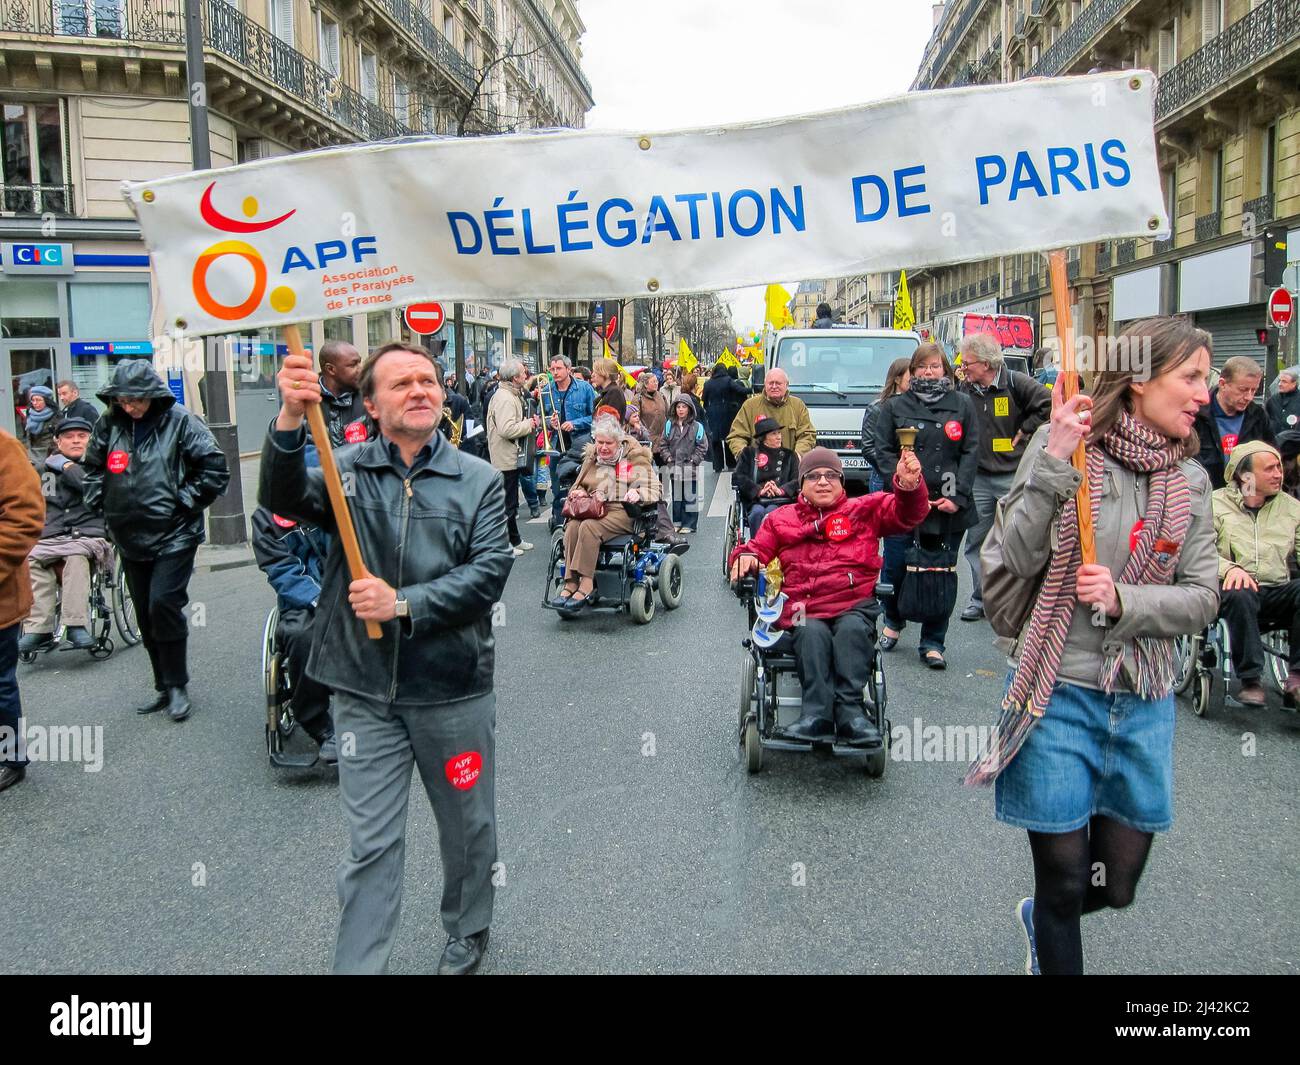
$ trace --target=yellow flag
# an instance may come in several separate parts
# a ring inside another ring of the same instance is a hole
[[[680,338],[678,346],[678,367],[687,371],[691,371],[698,365],[698,361],[691,350],[684,338]]]
[[[905,271],[901,271],[899,284],[895,303],[893,328],[897,330],[911,330],[915,324],[915,317],[910,298]]]
[[[606,338],[603,342],[603,357],[614,361],[622,375],[628,388],[636,388],[636,379],[615,359]]]
[[[719,358],[720,363],[728,367],[739,367],[739,361],[728,347]]]
[[[790,293],[779,284],[766,286],[766,320],[779,329],[793,324],[793,319],[788,307],[791,297]]]

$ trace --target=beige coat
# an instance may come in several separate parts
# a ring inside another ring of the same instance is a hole
[[[629,435],[624,435],[622,442],[624,450],[623,457],[616,466],[602,466],[597,463],[594,440],[584,448],[582,465],[573,487],[582,488],[590,494],[601,493],[607,501],[621,501],[630,489],[635,487],[644,503],[657,502],[661,497],[661,483],[655,471],[650,450]]]
[[[502,382],[491,399],[486,422],[490,460],[495,469],[505,472],[519,468],[519,459],[529,435],[535,432],[531,418],[527,416],[525,402],[518,388],[510,382]]]
[[[1190,485],[1192,515],[1184,544],[1170,564],[1165,583],[1136,585],[1115,582],[1122,614],[1100,626],[1090,605],[1076,603],[1057,679],[1085,687],[1097,689],[1105,651],[1114,648],[1124,650],[1125,667],[1121,674],[1121,688],[1132,691],[1133,639],[1138,636],[1174,637],[1199,632],[1216,617],[1218,609],[1218,568],[1209,477],[1198,463],[1190,459],[1179,463]],[[1042,426],[1031,439],[1005,500],[1001,544],[990,532],[981,555],[1000,547],[1005,566],[1018,577],[1034,580],[1044,572],[1056,534],[1055,521],[1060,509],[1077,491],[1082,478],[1070,463],[1055,459],[1045,451],[1048,426]],[[1129,535],[1144,510],[1149,476],[1132,472],[1106,455],[1098,520],[1095,530],[1097,560],[1118,578],[1129,558]],[[996,644],[1014,657],[1019,653],[1019,642],[1001,637]]]

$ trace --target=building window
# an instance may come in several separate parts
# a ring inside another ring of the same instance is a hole
[[[47,281],[8,280],[3,286],[3,298],[0,302],[0,335],[3,339],[56,338],[62,336],[58,294],[58,282]]]
[[[353,336],[352,321],[351,317],[339,317],[324,320],[322,324],[325,342],[331,340],[345,342],[351,345]]]
[[[65,143],[62,102],[49,103],[4,103],[0,128],[0,180],[3,186],[3,210],[19,214],[72,213],[71,191],[67,183]]]
[[[410,96],[408,83],[401,77],[394,75],[394,113],[398,120],[404,124],[409,124],[410,110]]]
[[[293,4],[293,0],[269,0],[269,18],[271,32],[281,40],[290,45],[294,45]]]
[[[393,339],[391,312],[381,311],[367,314],[367,343],[368,351],[372,351]]]
[[[329,73],[337,77],[340,73],[341,68],[340,59],[340,36],[338,23],[322,13],[320,17],[319,32],[319,50],[321,66]]]
[[[1223,0],[1202,0],[1201,15],[1201,40],[1202,46],[1206,44],[1220,33],[1222,28],[1223,14],[1222,8]]]
[[[1261,169],[1261,185],[1260,192],[1261,196],[1273,195],[1275,191],[1277,143],[1277,124],[1272,124],[1264,132],[1262,143],[1263,155]]]
[[[1177,21],[1175,20],[1162,27],[1158,32],[1157,74],[1162,75],[1178,62],[1178,44]]]
[[[464,53],[466,60],[472,67],[477,65],[475,42],[473,38],[467,34],[465,42]]]
[[[71,320],[71,335],[89,340],[146,340],[151,335],[149,287],[148,283],[102,283],[78,282],[68,286]]]
[[[456,26],[454,17],[448,12],[444,12],[443,21],[443,34],[454,47],[455,43],[455,32]]]
[[[55,32],[62,35],[122,39],[124,18],[123,11],[125,0],[59,0],[54,4],[53,11]]]
[[[362,94],[365,99],[373,104],[378,104],[379,95],[377,56],[362,49],[360,53],[360,67]]]

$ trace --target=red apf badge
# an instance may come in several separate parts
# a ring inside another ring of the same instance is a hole
[[[482,757],[477,751],[469,751],[455,756],[447,761],[445,765],[445,772],[448,780],[452,786],[459,790],[468,790],[474,786],[482,771]]]
[[[944,424],[944,430],[949,439],[955,441],[960,441],[963,435],[963,431],[961,423],[955,420],[951,420]]]
[[[833,542],[840,542],[847,539],[851,534],[851,525],[849,519],[841,514],[835,514],[828,519],[825,526],[825,531],[827,539]]]
[[[127,451],[117,450],[110,453],[107,457],[106,464],[108,471],[115,474],[119,474],[125,472],[129,466],[130,456]]]

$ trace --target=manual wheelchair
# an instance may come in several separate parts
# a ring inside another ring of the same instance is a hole
[[[1215,677],[1219,679],[1225,698],[1233,674],[1232,655],[1227,623],[1221,617],[1199,633],[1178,637],[1175,643],[1175,665],[1174,694],[1187,697],[1196,716],[1205,716],[1209,708]],[[1265,663],[1264,675],[1271,679],[1274,687],[1281,693],[1289,670],[1289,641],[1286,631],[1278,629],[1261,633]],[[1294,699],[1283,694],[1283,704],[1294,709]]]
[[[296,730],[298,725],[293,706],[293,690],[287,667],[287,655],[277,636],[279,613],[278,606],[272,608],[265,622],[262,645],[262,666],[266,709],[265,736],[269,761],[278,768],[308,768],[319,762],[319,753],[295,754],[286,750],[286,743]]]
[[[89,616],[88,630],[95,644],[86,651],[93,659],[102,660],[110,657],[116,647],[111,635],[114,624],[125,646],[135,646],[141,641],[135,608],[126,579],[125,568],[119,555],[115,553],[109,570],[92,562],[90,569]],[[29,665],[42,655],[57,651],[69,651],[77,649],[63,643],[65,628],[61,617],[62,595],[62,561],[52,564],[59,571],[60,581],[56,595],[56,610],[53,642],[47,648],[18,654],[21,660]]]
[[[889,755],[891,724],[887,716],[887,687],[883,667],[883,656],[872,633],[870,675],[864,691],[865,713],[879,731],[881,739],[866,745],[849,745],[832,736],[815,742],[784,736],[783,728],[801,717],[803,701],[796,657],[793,651],[763,648],[752,633],[740,642],[747,652],[742,669],[739,715],[739,742],[749,774],[761,771],[765,749],[807,752],[820,748],[838,756],[865,756],[865,771],[870,778],[883,778]],[[752,630],[765,594],[766,577],[762,572],[732,584],[737,596],[746,601]],[[877,584],[876,597],[892,594],[892,586]]]
[[[672,610],[680,607],[684,592],[684,568],[680,557],[688,548],[687,544],[670,544],[653,540],[658,503],[611,503],[628,509],[633,522],[632,533],[615,536],[601,544],[597,562],[590,610],[627,611],[638,624],[648,624],[656,613],[655,590],[665,609]],[[549,601],[559,595],[563,587],[565,572],[563,532],[561,525],[554,534],[542,600],[543,608],[555,610]],[[558,611],[562,619],[570,616]]]

